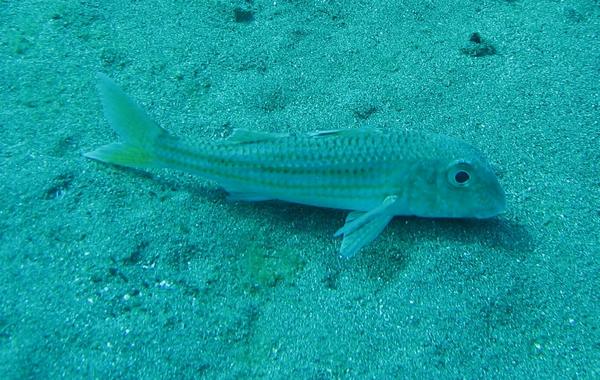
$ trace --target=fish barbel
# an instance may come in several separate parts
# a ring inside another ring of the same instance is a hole
[[[314,206],[350,210],[345,225],[334,234],[343,237],[340,254],[349,258],[378,236],[395,215],[450,218],[489,218],[503,212],[506,206],[505,194],[488,162],[478,150],[459,140],[441,135],[412,131],[383,131],[373,128],[322,131],[300,135],[260,132],[236,129],[226,140],[190,142],[173,136],[159,126],[107,76],[100,73],[98,87],[106,119],[123,141],[103,146],[84,155],[93,159],[122,166],[138,168],[172,168],[195,174],[218,183],[230,194],[230,199],[248,201],[278,200]]]

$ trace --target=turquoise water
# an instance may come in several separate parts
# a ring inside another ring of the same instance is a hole
[[[106,1],[98,5],[87,1],[0,1],[1,60],[0,96],[0,378],[43,378],[350,378],[595,378],[600,376],[599,264],[600,194],[599,57],[600,10],[596,1],[258,1]],[[349,261],[337,257],[340,241],[331,236],[344,222],[344,212],[278,203],[231,203],[216,185],[182,173],[163,170],[144,172],[102,165],[83,158],[81,154],[115,139],[103,118],[94,85],[97,71],[105,72],[141,103],[158,123],[177,135],[195,139],[219,139],[237,128],[292,133],[367,126],[424,130],[458,137],[480,148],[492,162],[507,193],[508,209],[502,216],[485,221],[396,218],[373,244]]]

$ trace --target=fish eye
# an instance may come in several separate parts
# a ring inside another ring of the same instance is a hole
[[[457,171],[454,176],[455,181],[459,184],[463,184],[470,180],[470,174],[467,172],[463,170],[459,170],[461,171]]]
[[[463,187],[467,186],[471,182],[472,176],[472,166],[470,163],[463,160],[459,160],[452,163],[449,167],[447,175],[448,176],[448,180],[453,186],[458,187]]]

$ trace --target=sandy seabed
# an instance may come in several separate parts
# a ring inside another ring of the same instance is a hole
[[[399,1],[157,1],[0,1],[0,283],[0,377],[7,379],[48,378],[314,378],[600,378],[600,166],[600,43],[600,9],[596,1]],[[142,104],[159,124],[176,135],[196,139],[222,139],[235,128],[290,133],[367,126],[424,130],[458,137],[480,148],[492,162],[507,193],[508,212],[488,221],[397,218],[374,243],[350,261],[338,258],[339,242],[331,236],[344,222],[344,212],[279,203],[232,203],[215,184],[179,172],[126,170],[86,160],[81,154],[117,138],[104,121],[95,88],[96,72],[105,72]]]

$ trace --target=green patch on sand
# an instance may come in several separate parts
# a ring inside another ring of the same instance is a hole
[[[243,288],[253,294],[260,293],[267,289],[276,287],[282,284],[291,285],[300,272],[304,269],[305,263],[301,257],[296,251],[289,247],[283,246],[275,246],[269,243],[266,239],[259,238],[249,242],[243,251],[240,263],[240,276]]]

